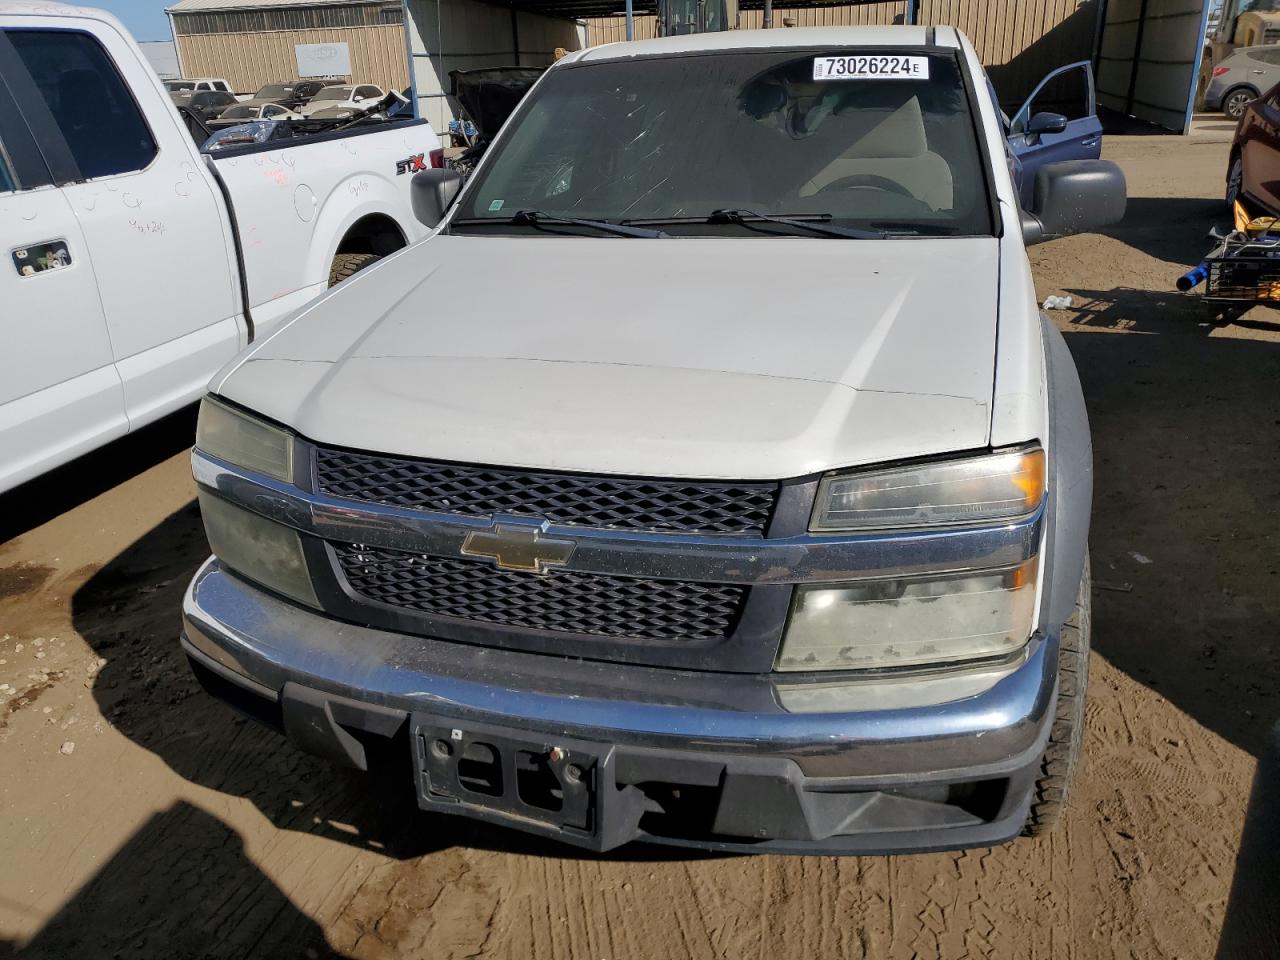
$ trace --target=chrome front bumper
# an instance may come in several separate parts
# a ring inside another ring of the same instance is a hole
[[[1057,637],[1034,636],[1022,661],[994,673],[961,672],[837,684],[796,676],[708,673],[577,660],[402,635],[339,622],[274,597],[231,575],[213,558],[196,575],[184,599],[184,640],[188,650],[258,697],[277,701],[286,683],[405,714],[421,711],[612,743],[784,758],[795,762],[806,776],[885,784],[961,776],[978,780],[1037,762],[1047,736],[1056,681]],[[783,704],[807,702],[804,713]],[[821,697],[796,697],[807,690]],[[831,708],[843,698],[848,706]]]

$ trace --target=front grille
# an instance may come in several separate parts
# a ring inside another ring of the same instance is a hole
[[[331,496],[446,513],[487,516],[501,514],[536,517],[556,523],[609,528],[762,535],[771,514],[778,490],[777,483],[707,482],[692,480],[656,480],[546,473],[435,462],[318,448],[316,458],[318,491]]]
[[[444,558],[335,542],[333,546],[342,572],[353,591],[369,600],[433,615],[523,628],[655,641],[701,641],[726,638],[734,628],[747,591],[741,586],[638,579],[560,571],[542,575],[507,572],[480,561]]]

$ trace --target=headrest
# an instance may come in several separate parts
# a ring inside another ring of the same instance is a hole
[[[917,96],[912,96],[900,106],[888,113],[841,155],[847,159],[890,159],[918,157],[928,152],[928,145],[919,102]]]

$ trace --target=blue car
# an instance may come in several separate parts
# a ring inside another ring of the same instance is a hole
[[[1012,173],[1018,186],[1021,203],[1025,209],[1031,209],[1036,173],[1045,164],[1068,160],[1099,159],[1102,141],[1102,125],[1097,115],[1093,72],[1090,62],[1082,61],[1060,67],[1045,76],[1010,119],[1001,109],[994,88],[988,79],[989,91],[1004,120]]]

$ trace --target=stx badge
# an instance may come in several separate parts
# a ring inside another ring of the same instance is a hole
[[[397,175],[402,175],[406,173],[415,173],[427,169],[425,158],[425,154],[421,153],[396,162]]]

